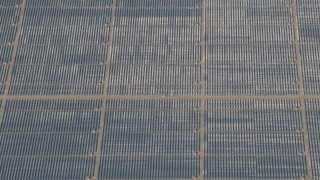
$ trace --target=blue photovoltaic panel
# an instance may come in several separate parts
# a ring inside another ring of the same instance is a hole
[[[12,84],[33,84],[40,85],[57,84],[64,84],[68,85],[77,84],[96,85],[102,82],[103,75],[105,67],[101,65],[50,65],[44,64],[46,65],[16,65],[13,70]]]
[[[2,26],[6,25],[4,26],[10,26],[15,25],[18,21],[19,13],[19,9],[15,7],[6,7],[4,8],[0,6],[0,25]]]
[[[318,110],[306,110],[306,114],[308,129],[309,131],[313,131],[320,132],[320,120],[319,122],[320,116],[320,109],[316,109]]]
[[[8,69],[8,65],[0,65],[0,82],[4,82],[6,79]]]
[[[105,44],[108,40],[108,26],[84,26],[80,28],[74,26],[68,27],[70,26],[24,26],[21,31],[20,44],[39,44],[43,45],[54,44],[68,44],[72,45],[76,44],[80,44],[84,45],[89,44]]]
[[[178,0],[160,0],[162,1],[156,0],[117,0],[117,7],[123,7],[128,8],[133,7],[137,8],[146,7],[152,8],[153,7],[169,8],[174,7],[194,8],[201,4],[201,0],[182,0],[184,1]]]
[[[315,43],[319,44],[320,42],[320,29],[319,25],[303,25],[299,26],[299,34],[300,39],[303,44],[308,43],[312,44]]]
[[[241,1],[237,0],[213,0],[215,1],[209,0],[205,0],[206,2],[206,6],[209,7],[285,7],[289,5],[292,1],[290,0],[280,0],[282,1],[276,0],[245,0]],[[315,1],[317,0],[313,0]]]
[[[10,46],[1,46],[0,44],[0,63],[4,64],[5,63],[9,62],[11,59],[12,47]]]
[[[148,64],[144,65],[111,65],[110,68],[108,94],[150,94],[165,95],[188,94],[198,94],[198,90],[197,86],[196,86],[200,79],[200,72],[198,71],[199,65],[156,65],[158,64],[150,65]],[[145,76],[145,74],[149,74],[149,76]]]
[[[297,4],[300,6],[320,6],[320,2],[317,0],[297,0]]]
[[[114,44],[128,45],[133,44],[148,44],[152,45],[157,44],[177,44],[175,45],[184,44],[196,44],[200,41],[199,29],[198,27],[182,26],[162,26],[158,27],[148,26],[134,26],[130,27],[126,26],[115,26],[114,29]]]
[[[35,66],[36,65],[16,65],[13,69],[10,91],[10,94],[14,94],[43,95],[70,94],[101,94],[102,90],[101,85],[104,74],[105,67],[102,65],[49,65],[48,64]],[[27,76],[24,74],[28,74]]]
[[[232,85],[241,84],[289,84],[297,80],[296,67],[295,65],[208,65],[206,75],[207,84],[234,84]]]
[[[118,110],[122,111],[127,110],[131,111],[136,110],[140,110],[138,111],[145,110],[150,110],[148,111],[155,110],[167,110],[165,111],[174,110],[176,111],[181,110],[193,110],[200,105],[198,100],[187,100],[189,99],[181,100],[167,100],[151,99],[147,100],[139,99],[129,99],[127,100],[107,100],[106,104],[106,108],[109,110]]]
[[[300,45],[301,56],[301,60],[303,64],[304,64],[311,63],[309,64],[316,63],[320,64],[320,56],[319,58],[318,53],[320,50],[320,44],[302,44],[304,45]]]
[[[9,111],[21,111],[25,110],[32,111],[38,110],[42,111],[57,110],[65,110],[63,111],[72,110],[94,110],[97,108],[99,109],[101,106],[101,100],[8,100],[6,103],[6,110]]]
[[[106,132],[152,132],[175,131],[192,131],[199,128],[199,112],[194,110],[157,110],[151,111],[147,110],[141,111],[139,110],[129,109],[124,111],[110,110],[106,112],[105,119],[105,126],[104,128]]]
[[[205,156],[205,162],[204,164],[205,168],[204,172],[205,178],[224,178],[228,179],[232,178],[247,179],[298,179],[306,175],[305,161],[305,157],[301,156],[259,156],[243,156]]]
[[[13,6],[20,5],[22,1],[23,0],[1,0],[0,5],[1,6]]]
[[[4,44],[11,45],[9,44],[13,43],[15,36],[16,30],[15,26],[0,26],[0,44]]]
[[[100,112],[83,110],[68,110],[64,111],[60,110],[51,110],[49,113],[48,111],[18,110],[19,111],[13,110],[11,111],[7,110],[4,115],[2,122],[0,125],[0,131],[3,132],[44,132],[42,133],[49,132],[84,132],[91,133],[99,128]]]
[[[320,71],[320,64],[307,64],[302,66],[303,70],[304,83],[308,84],[310,83],[314,84],[318,84],[320,83],[320,79],[319,75]]]
[[[0,173],[0,177],[6,179],[19,179],[23,180],[34,179],[46,179],[50,180],[63,179],[82,179],[93,176],[93,170],[95,161],[94,157],[43,157],[0,157],[0,166],[2,167]]]
[[[133,8],[129,9],[120,9],[116,11],[116,15],[115,24],[117,26],[131,26],[140,25],[149,26],[153,25],[160,26],[166,25],[175,26],[194,26],[200,23],[201,19],[201,9],[178,8],[156,8],[158,9],[152,8],[153,9],[146,8],[142,9]]]
[[[113,47],[111,61],[112,64],[119,64],[123,65],[130,64],[189,64],[196,64],[200,59],[200,46],[188,45],[130,45],[115,45]]]
[[[295,109],[300,106],[299,100],[295,99],[220,99],[216,100],[206,100],[206,109],[211,110],[262,110],[291,110]]]
[[[314,155],[318,155],[319,157],[320,153],[320,133],[318,132],[316,133],[309,133],[309,137],[310,149],[310,153]]]
[[[189,155],[193,153],[199,151],[199,133],[109,133],[103,135],[102,146],[102,154],[117,154],[115,155],[130,154],[135,155],[139,154],[143,155],[144,154],[184,154]]]
[[[206,26],[232,26],[237,25],[239,26],[250,25],[254,26],[259,25],[284,25],[288,24],[291,20],[290,7],[272,7],[268,8],[262,7],[263,8],[251,7],[242,8],[236,7],[232,8],[228,7],[212,7],[206,9]]]
[[[305,104],[307,111],[308,109],[311,110],[319,110],[320,108],[320,100],[316,99],[310,99],[305,101],[307,102],[305,103],[306,105]]]
[[[231,84],[227,85],[206,85],[205,93],[208,95],[292,95],[299,94],[298,85],[294,85],[290,84],[286,85],[264,85],[266,84],[258,85],[244,85],[240,84],[236,85]]]
[[[312,178],[316,179],[320,179],[320,166],[319,161],[320,163],[320,157],[318,156],[313,156],[312,158],[311,156],[312,170]]]
[[[296,154],[304,152],[303,135],[302,133],[257,133],[221,132],[209,132],[205,134],[205,153],[208,154]]]
[[[5,86],[1,85],[0,86],[0,94],[2,95],[4,92]]]
[[[15,64],[71,64],[69,65],[76,64],[99,64],[104,62],[106,58],[106,54],[107,48],[103,45],[47,45],[43,46],[31,45],[22,45],[18,47],[18,51],[17,55],[15,59]]]
[[[200,72],[198,71],[199,65],[151,65],[111,65],[110,68],[109,84],[113,85],[114,84],[120,85],[124,84],[135,85],[133,84],[142,85],[149,85],[153,84],[154,85],[158,84],[178,85],[187,84],[191,85],[200,80]],[[145,74],[149,74],[149,76],[145,76]]]
[[[220,26],[213,28],[209,26],[206,27],[206,32],[208,32],[206,35],[206,44],[238,44],[259,43],[263,44],[268,43],[289,43],[294,40],[294,36],[293,27],[286,25],[281,26],[225,26]],[[317,28],[313,28],[314,31]]]
[[[10,95],[99,95],[103,93],[103,88],[100,84],[94,85],[58,85],[55,84],[51,85],[10,85],[9,92]]]
[[[320,24],[319,15],[320,17],[320,6],[318,7],[300,7],[298,10],[299,24],[303,25],[304,24],[313,24],[315,25]]]
[[[24,19],[25,25],[33,25],[37,26],[42,25],[59,26],[68,25],[73,26],[71,25],[92,26],[106,26],[110,22],[111,16],[111,9],[97,8],[59,8],[26,8],[24,15]]]
[[[160,95],[164,96],[183,95],[199,95],[200,93],[200,89],[198,85],[136,85],[134,84],[129,86],[127,85],[110,85],[107,87],[107,91],[109,95]]]
[[[166,178],[170,179],[175,178],[180,178],[185,179],[195,177],[199,175],[199,156],[191,156],[163,155],[161,156],[115,156],[103,157],[101,160],[99,175],[99,179],[164,179]]]
[[[212,132],[221,131],[282,131],[295,131],[298,129],[302,128],[301,117],[301,112],[297,110],[246,110],[234,109],[232,110],[211,110],[205,111],[204,116],[206,131]]]
[[[105,7],[111,5],[112,1],[113,0],[92,0],[88,1],[78,0],[27,0],[26,4],[28,5],[26,6],[43,7]]]
[[[93,133],[87,134],[44,134],[46,135],[36,133],[32,134],[0,134],[0,141],[1,145],[0,150],[0,156],[25,156],[62,155],[87,155],[96,151],[97,134]]]
[[[261,44],[257,45],[253,44],[242,45],[236,44],[222,44],[218,45],[206,45],[206,64],[237,64],[241,63],[248,64],[279,64],[279,65],[288,63],[293,61],[296,59],[295,52],[295,46],[291,44]],[[306,51],[310,50],[308,48]]]

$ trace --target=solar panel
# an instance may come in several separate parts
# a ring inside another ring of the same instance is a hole
[[[124,179],[297,179],[313,180],[320,179],[320,75],[320,25],[320,2],[315,0],[73,0],[0,0],[0,179],[80,179],[91,180]]]

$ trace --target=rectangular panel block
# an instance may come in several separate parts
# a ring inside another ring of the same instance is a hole
[[[12,46],[6,46],[0,45],[0,63],[2,64],[7,63],[11,60],[12,52],[13,49]]]
[[[140,45],[114,45],[112,52],[111,63],[118,64],[177,64],[193,64],[197,63],[200,59],[200,46],[198,45]]]
[[[295,131],[298,129],[302,128],[302,124],[301,115],[300,111],[296,110],[217,110],[215,111],[205,111],[204,117],[205,123],[205,130],[213,132],[220,131],[229,131],[233,132],[242,131]]]
[[[0,5],[1,6],[13,6],[20,5],[22,2],[22,0],[1,0]]]
[[[320,26],[318,25],[300,25],[299,28],[299,38],[301,42],[301,43],[305,44],[306,43],[320,43]]]
[[[112,4],[112,0],[92,0],[88,1],[78,0],[27,0],[26,4],[28,5],[26,6],[47,7],[87,7],[108,7]]]
[[[294,38],[293,28],[288,25],[281,26],[220,26],[214,27],[206,26],[206,44],[235,44],[239,43],[243,44],[254,43],[290,43]]]
[[[110,110],[114,110],[121,111],[127,110],[131,111],[136,110],[142,111],[143,110],[164,110],[169,111],[169,110],[173,111],[184,110],[195,110],[195,108],[199,106],[199,101],[197,100],[148,100],[144,100],[140,99],[134,100],[129,99],[127,100],[123,100],[119,99],[121,100],[107,100],[106,109]]]
[[[59,85],[76,85],[80,84],[93,85],[97,85],[103,81],[105,67],[102,65],[17,65],[13,67],[13,71],[11,83],[17,85],[24,85],[28,84],[39,85],[50,85],[54,84]]]
[[[0,85],[0,93],[1,95],[4,94],[5,85],[4,87],[4,85]]]
[[[51,110],[61,110],[65,111],[72,110],[94,110],[101,107],[101,100],[7,100],[6,103],[6,110],[9,111],[20,111],[27,110],[31,111],[38,110],[46,111]]]
[[[83,179],[93,176],[93,171],[94,167],[95,159],[94,157],[0,157],[0,167],[2,167],[0,172],[0,176],[4,179],[17,179],[21,180],[40,179],[52,180],[63,179]]]
[[[40,25],[61,26],[75,25],[78,26],[107,26],[111,19],[111,8],[58,8],[46,7],[44,8],[26,8],[24,15],[24,25],[32,26],[33,25]]]
[[[193,152],[198,152],[200,145],[199,137],[199,133],[154,133],[136,132],[134,133],[108,133],[103,135],[102,146],[102,154],[106,154],[111,155],[111,154],[122,155],[126,155],[130,154],[134,155],[139,154],[144,155],[157,154],[161,155],[166,154],[179,154],[192,155]]]
[[[15,95],[19,94],[22,95],[67,95],[90,94],[94,95],[102,93],[102,82],[104,77],[105,65],[16,65],[14,67],[11,81],[10,92],[8,93]]]
[[[138,85],[132,84],[134,85],[129,84],[131,85],[109,85],[107,88],[107,94],[112,95],[161,95],[165,97],[167,96],[182,95],[196,95],[200,94],[200,87],[197,85]]]
[[[287,44],[257,44],[240,45],[234,44],[228,45],[206,45],[206,64],[239,64],[243,63],[248,64],[252,63],[253,64],[260,64],[260,63],[264,64],[283,63],[288,64],[296,60],[295,53],[295,46]]]
[[[319,109],[317,110],[306,110],[306,117],[309,133],[311,130],[311,132],[313,131],[320,132],[320,111]]]
[[[320,179],[320,162],[319,164],[320,160],[320,156],[313,156],[311,157],[312,171],[312,178],[314,178],[316,180],[316,179]]]
[[[224,8],[218,7],[214,8],[212,7],[206,9],[206,26],[219,26],[242,25],[258,25],[275,24],[280,25],[280,24],[284,25],[288,24],[291,20],[291,15],[289,7],[273,7],[267,8],[263,7],[259,8],[252,8],[236,7],[232,8],[228,7]]]
[[[111,110],[107,110],[105,117],[105,124],[104,131],[109,132],[145,132],[176,131],[192,131],[200,127],[199,120],[199,112],[195,110],[187,110],[183,111],[175,110],[172,111],[168,110],[151,110],[147,111],[131,110],[129,109],[124,111]]]
[[[96,133],[84,134],[37,134],[39,133],[31,134],[0,134],[0,156],[26,156],[61,155],[87,155],[96,151],[96,147],[98,136]]]
[[[9,7],[5,8],[1,7],[1,2],[0,5],[0,23],[1,21],[0,25],[3,26],[11,26],[15,25],[18,21],[19,17],[19,9],[15,7]]]
[[[115,27],[113,36],[114,36],[113,40],[114,44],[126,44],[124,45],[133,44],[161,44],[165,45],[172,44],[196,44],[200,40],[200,36],[199,27],[172,26],[171,27],[167,26],[158,27],[144,26],[135,26],[131,27],[127,26],[120,27]]]
[[[295,109],[300,106],[300,104],[299,100],[285,99],[239,99],[241,100],[233,99],[229,99],[225,100],[221,99],[222,100],[206,100],[206,104],[205,109],[212,110],[264,110],[291,110]]]
[[[121,156],[103,157],[101,160],[99,174],[99,179],[157,179],[174,178],[189,179],[195,177],[199,175],[199,156],[173,156]]]
[[[102,45],[20,45],[18,47],[17,54],[15,60],[15,64],[74,64],[95,64],[97,65],[106,61],[107,53],[107,47]]]
[[[320,82],[320,75],[319,77],[320,71],[320,64],[306,64],[302,65],[303,80],[305,84],[319,84]]]
[[[297,69],[296,65],[242,65],[238,65],[208,65],[206,71],[206,79],[208,84],[230,84],[234,85],[241,84],[241,85],[246,84],[250,85],[253,84],[290,84],[298,80],[297,73]]]
[[[309,139],[310,149],[310,153],[314,155],[320,156],[320,132],[316,132],[318,133],[309,133]]]
[[[288,6],[291,2],[291,0],[280,0],[282,1],[276,0],[241,0],[243,1],[235,0],[213,0],[215,1],[210,0],[206,0],[206,6],[209,7],[265,7],[267,8],[276,6],[279,7],[284,7]]]
[[[304,90],[305,94],[312,95],[320,95],[320,84],[304,84]]]
[[[305,100],[305,107],[308,111],[308,109],[312,110],[311,109],[315,110],[319,110],[320,108],[320,100],[316,99],[309,99]]]
[[[4,44],[11,45],[15,39],[16,31],[16,27],[14,26],[0,26],[0,44]]]
[[[320,7],[302,7],[298,8],[298,16],[299,24],[312,24],[317,25],[315,24],[320,24],[320,19],[319,21],[320,15]]]
[[[302,177],[306,176],[305,156],[205,156],[205,164],[204,162],[205,169],[205,173],[204,171],[205,178],[224,178],[228,179],[230,178],[253,179],[269,179],[273,178],[280,179],[298,179]]]
[[[103,85],[99,84],[95,85],[59,85],[55,84],[53,85],[10,85],[9,90],[9,94],[12,95],[99,95],[103,94]]]
[[[84,26],[80,27],[70,26],[23,26],[21,32],[20,40],[20,44],[65,44],[104,44],[108,42],[109,27],[105,26]]]
[[[179,8],[159,8],[155,9],[155,8],[150,9],[144,8],[145,9],[139,8],[130,8],[126,9],[117,9],[116,13],[115,24],[117,26],[127,25],[130,26],[161,26],[165,25],[176,26],[196,26],[201,20],[201,9]]]
[[[187,7],[192,8],[197,7],[201,4],[201,0],[182,0],[184,1],[178,0],[160,0],[162,1],[156,0],[117,0],[117,7],[133,7],[137,8],[146,7],[153,8],[158,7],[162,8],[179,7]]]
[[[320,44],[300,44],[300,47],[301,61],[303,64],[312,63],[320,64],[320,59],[319,55],[320,49]]]
[[[223,132],[217,133],[211,132],[209,133],[205,133],[205,153],[208,154],[297,154],[304,152],[303,133],[255,133]]]
[[[186,84],[191,85],[195,83],[200,80],[200,66],[198,65],[149,65],[111,65],[110,69],[109,84],[112,85],[172,85],[182,85]]]
[[[85,132],[90,133],[97,130],[99,128],[99,124],[100,116],[101,112],[87,111],[51,111],[5,111],[2,122],[0,125],[0,131],[3,132]]]
[[[320,2],[317,0],[296,0],[298,5],[301,6],[320,6]]]
[[[299,87],[296,83],[296,85],[290,84],[284,84],[286,85],[278,84],[275,85],[271,84],[263,85],[265,84],[257,85],[249,85],[251,84],[244,85],[238,84],[232,85],[234,84],[224,85],[217,85],[213,84],[211,85],[206,85],[205,88],[205,94],[210,95],[292,95],[299,94]]]
[[[6,65],[0,64],[0,85],[2,85],[5,80],[6,82],[8,70],[9,69],[9,65]]]

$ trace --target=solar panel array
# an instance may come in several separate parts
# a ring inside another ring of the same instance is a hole
[[[0,0],[0,179],[84,179],[88,180],[119,179],[314,179],[320,179],[320,57],[320,1],[315,0],[21,0]]]

